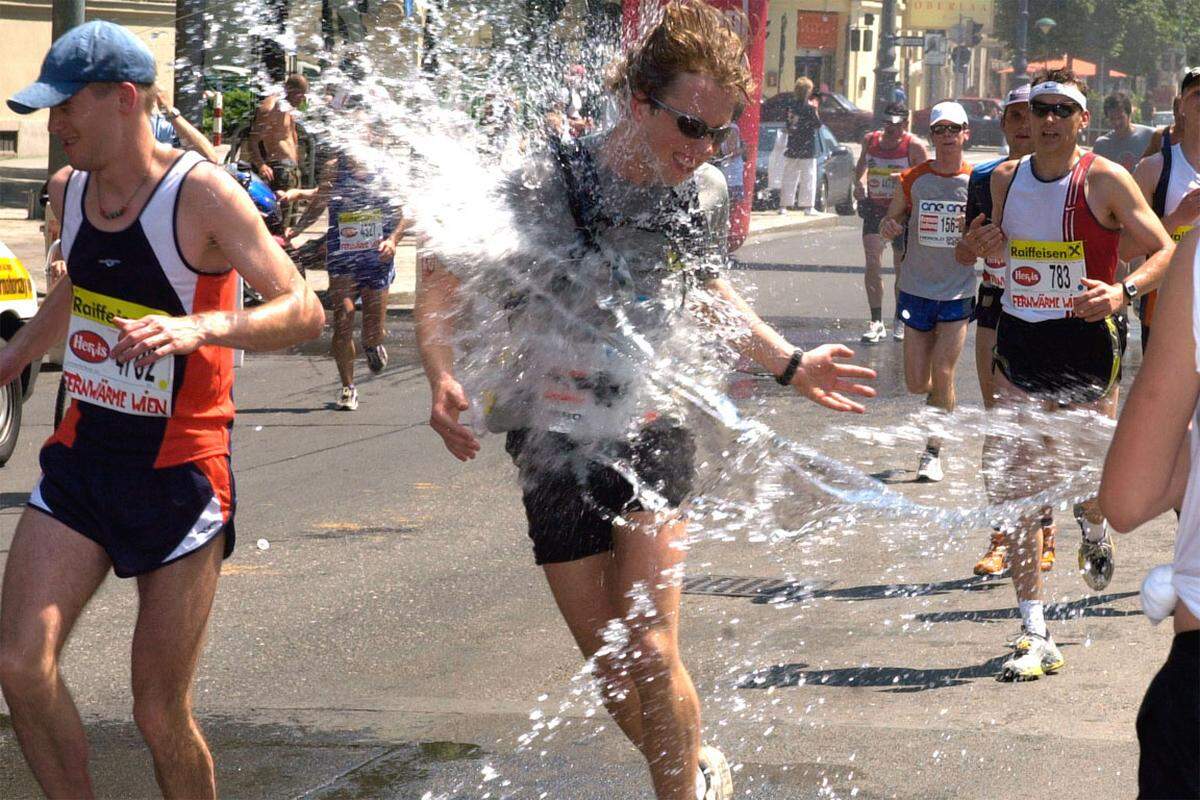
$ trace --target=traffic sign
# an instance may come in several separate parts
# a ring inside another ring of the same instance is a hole
[[[893,35],[891,38],[894,45],[898,47],[924,47],[925,39],[924,35]]]
[[[927,66],[941,66],[946,64],[948,52],[947,41],[946,36],[942,33],[926,33],[924,39],[924,54],[923,58],[924,62]]]

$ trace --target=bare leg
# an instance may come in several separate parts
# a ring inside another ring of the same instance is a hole
[[[946,411],[953,411],[956,406],[955,372],[957,363],[965,344],[968,325],[967,319],[953,322],[938,322],[935,328],[930,367],[930,389],[928,404]]]
[[[927,394],[933,389],[932,368],[932,358],[936,340],[935,331],[920,331],[908,326],[903,344],[903,355],[906,386],[909,392],[915,394]]]
[[[7,560],[0,611],[0,683],[11,712],[13,725],[26,760],[47,797],[93,798],[94,794],[88,770],[88,745],[79,714],[58,669],[61,651],[80,613],[105,578],[112,565],[104,551],[93,542],[43,513],[28,508],[19,521]]]
[[[876,233],[874,234],[864,234],[862,238],[865,258],[865,272],[864,281],[869,309],[882,308],[883,298],[882,259],[886,241]]]
[[[355,313],[355,298],[356,290],[354,278],[349,276],[330,277],[329,289],[334,311],[334,319],[331,350],[343,386],[354,385],[354,370],[355,348],[353,338],[353,328]]]
[[[994,382],[992,378],[992,369],[993,351],[996,339],[996,330],[976,325],[975,344],[975,359],[982,400],[985,409],[991,409],[995,404],[995,393]]]
[[[361,293],[362,303],[362,343],[364,348],[378,346],[385,338],[384,320],[388,293],[388,289],[362,289]]]
[[[546,564],[543,569],[557,605],[585,659],[592,659],[605,645],[603,634],[610,621],[622,619],[624,605],[617,585],[615,561],[611,553],[605,553],[569,562]],[[607,710],[627,737],[643,754],[642,713],[638,692],[621,653],[605,653],[595,663],[596,675],[601,687],[602,698]]]
[[[629,515],[629,527],[614,527],[614,555],[617,566],[618,586],[622,587],[623,615],[629,626],[632,676],[639,695],[642,715],[643,749],[647,754],[657,800],[694,800],[700,741],[700,712],[698,696],[679,655],[678,628],[686,529],[684,521],[666,519],[644,512]],[[637,605],[648,600],[652,611],[639,612]]]
[[[135,721],[152,753],[158,784],[165,798],[216,798],[216,789],[212,756],[192,715],[191,687],[217,585],[224,545],[223,534],[194,554],[138,578],[139,612],[132,645],[132,679]]]

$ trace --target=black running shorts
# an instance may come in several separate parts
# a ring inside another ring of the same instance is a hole
[[[886,216],[888,205],[867,201],[858,202],[858,213],[863,222],[862,235],[878,235],[880,223]],[[905,235],[902,234],[891,240],[892,247],[899,254],[904,250]]]
[[[994,352],[993,369],[999,369],[1012,384],[1030,394],[1044,396],[1064,404],[1092,403],[1108,395],[1119,383],[1121,376],[1121,360],[1126,346],[1126,323],[1123,317],[1110,317],[1098,322],[1086,322],[1077,318],[1053,319],[1035,323],[1028,322],[1003,312],[997,326],[997,340]]]
[[[40,455],[42,475],[28,501],[28,506],[48,515],[102,547],[113,564],[115,574],[122,579],[144,574],[194,553],[224,533],[224,558],[232,553],[235,542],[234,517],[236,498],[228,455],[221,455],[166,468],[121,468],[79,454],[57,442],[44,447]]]
[[[507,434],[506,448],[518,468],[530,536],[536,564],[569,562],[612,550],[612,527],[615,516],[645,510],[630,480],[611,466],[584,455],[573,458],[581,446],[562,434],[519,430]],[[675,424],[653,424],[643,429],[633,441],[610,445],[613,457],[629,466],[646,487],[663,497],[670,508],[678,508],[693,488],[695,443],[691,433]]]
[[[977,301],[971,319],[976,322],[979,327],[995,330],[1002,312],[1001,303],[1003,288],[990,284],[981,283],[979,288]]]
[[[1144,800],[1160,800],[1200,797],[1200,631],[1189,631],[1175,636],[1168,658],[1147,689],[1137,717],[1136,727],[1140,750],[1138,773],[1139,799]]]

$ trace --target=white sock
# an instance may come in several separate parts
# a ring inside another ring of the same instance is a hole
[[[1020,600],[1019,609],[1026,632],[1048,638],[1048,633],[1044,618],[1042,601],[1032,600]]]
[[[698,768],[695,781],[696,800],[705,800],[705,796],[707,789],[707,782],[703,774],[703,770]]]
[[[1107,529],[1107,521],[1102,521],[1098,523],[1084,519],[1082,525],[1083,535],[1086,540],[1092,543],[1098,543],[1104,540]]]

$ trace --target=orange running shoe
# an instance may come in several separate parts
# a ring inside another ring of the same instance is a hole
[[[1002,574],[1008,568],[1007,561],[1007,546],[1005,534],[999,531],[993,531],[988,551],[983,556],[976,564],[973,571],[976,576],[992,576]]]
[[[1055,561],[1055,539],[1056,527],[1052,524],[1042,528],[1042,551],[1040,565],[1041,572],[1048,572],[1053,568]]]

